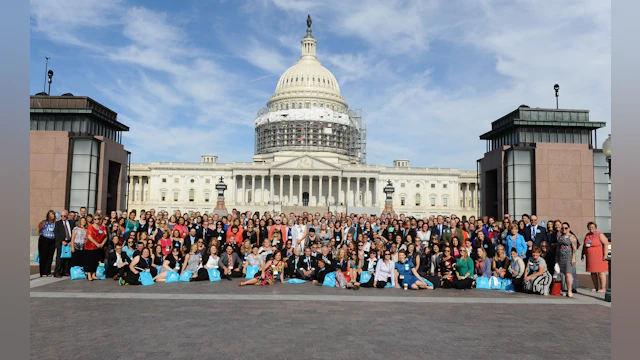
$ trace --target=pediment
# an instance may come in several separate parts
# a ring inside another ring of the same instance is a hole
[[[338,167],[323,160],[307,155],[303,155],[303,156],[282,162],[282,163],[276,165],[271,169],[298,169],[321,170],[338,170]]]

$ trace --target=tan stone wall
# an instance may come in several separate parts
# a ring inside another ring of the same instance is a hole
[[[586,234],[586,223],[594,220],[594,196],[593,151],[585,144],[570,144],[536,143],[535,155],[536,204],[538,218],[542,220],[557,219],[569,222],[573,230],[579,238]]]
[[[67,196],[66,192],[67,182],[69,142],[68,132],[62,131],[30,131],[30,228],[36,228],[39,222],[43,220],[48,210],[60,211],[64,209]]]

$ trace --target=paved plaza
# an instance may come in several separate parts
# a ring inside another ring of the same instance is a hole
[[[529,359],[595,359],[610,358],[611,305],[583,289],[572,299],[478,290],[460,290],[409,291],[390,289],[361,289],[357,291],[315,286],[311,284],[237,287],[238,281],[157,284],[150,286],[118,286],[114,280],[88,281],[32,277],[31,282],[31,359],[245,359],[249,358],[302,359],[492,359],[508,358]]]

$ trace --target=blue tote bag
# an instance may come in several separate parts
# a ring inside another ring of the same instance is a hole
[[[139,275],[139,280],[142,285],[147,286],[155,284],[155,283],[152,276],[150,272],[145,271],[141,271]]]
[[[293,278],[291,279],[286,280],[287,283],[292,284],[301,284],[306,282],[305,280]]]
[[[371,278],[372,276],[373,275],[368,272],[362,272],[360,276],[360,283],[367,283]]]
[[[60,258],[63,259],[71,258],[72,256],[71,246],[69,245],[62,245],[61,250]]]
[[[483,277],[478,277],[476,280],[476,289],[485,289],[489,290],[491,289],[489,281],[489,278]]]
[[[105,266],[103,265],[99,265],[96,270],[96,277],[100,280],[105,280],[106,278],[106,273]]]
[[[34,261],[35,263],[39,263],[40,261],[39,256],[39,252],[37,252],[35,256]]]
[[[84,271],[83,267],[77,266],[75,266],[70,269],[71,280],[74,280],[87,279],[87,277]]]
[[[180,275],[178,272],[169,270],[169,271],[166,272],[166,277],[165,282],[168,283],[172,283],[179,282],[180,276]]]
[[[190,282],[193,275],[193,272],[191,271],[184,271],[180,276],[179,281],[182,282]]]
[[[207,272],[208,273],[210,282],[220,281],[221,279],[220,273],[219,270],[214,268],[215,269],[208,269]]]
[[[250,279],[254,278],[255,274],[261,269],[259,267],[249,266],[248,266],[246,270],[246,279]]]
[[[331,272],[325,276],[322,286],[333,287],[337,286],[336,285],[336,274],[335,272]]]

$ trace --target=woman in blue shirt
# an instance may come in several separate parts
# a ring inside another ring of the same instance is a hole
[[[406,289],[410,288],[414,290],[423,289],[433,289],[434,287],[421,280],[415,268],[415,266],[412,262],[407,260],[406,256],[406,252],[404,250],[400,250],[398,254],[398,262],[395,263],[395,275],[396,279],[395,284],[395,288],[400,288],[399,281],[401,282]]]
[[[523,236],[519,232],[519,225],[513,224],[510,229],[511,234],[507,236],[506,241],[507,239],[507,248],[512,249],[510,248],[515,248],[518,254],[522,259],[526,258],[527,245]],[[509,255],[510,260],[512,260],[510,253]]]
[[[38,250],[40,259],[39,269],[40,267],[40,277],[52,277],[51,271],[52,263],[55,251],[55,239],[54,230],[56,218],[55,212],[53,210],[49,210],[46,215],[46,219],[40,222],[38,229],[39,238],[38,243]]]

